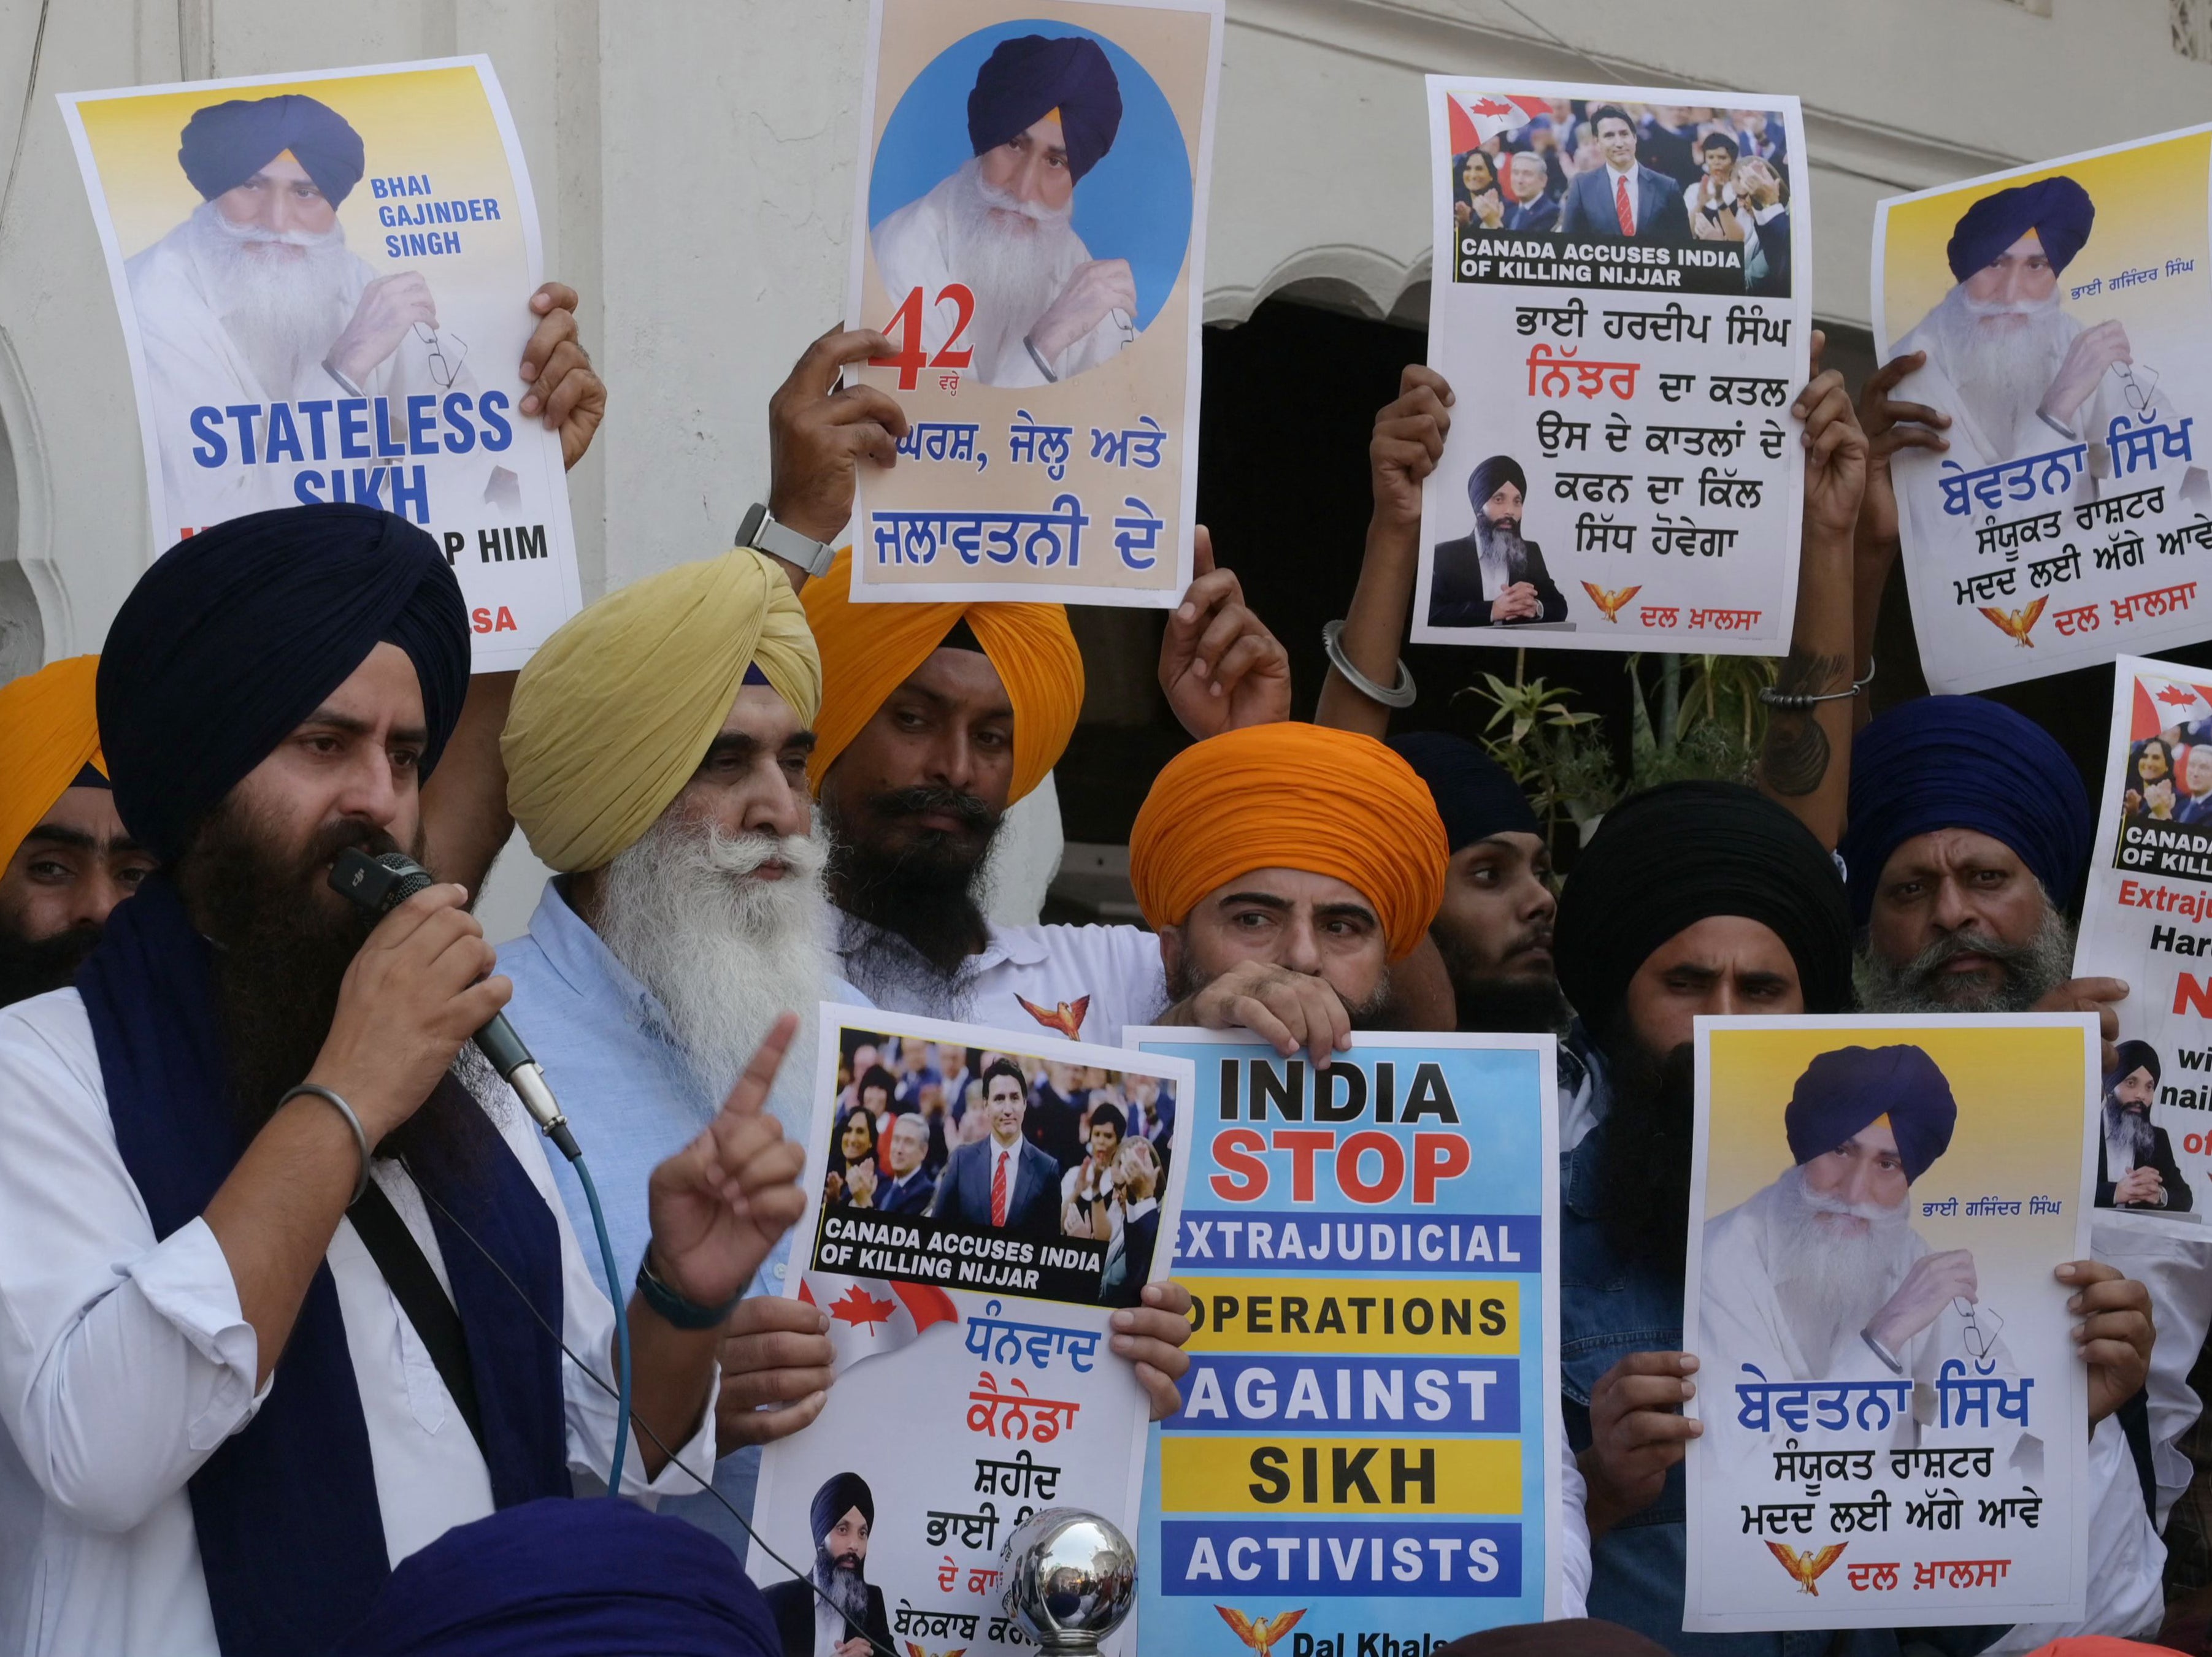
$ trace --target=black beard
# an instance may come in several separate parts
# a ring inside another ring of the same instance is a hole
[[[102,932],[98,925],[88,923],[41,939],[31,940],[0,925],[0,1008],[71,985],[77,969],[99,941]]]
[[[1387,971],[1373,996],[1359,1005],[1346,1005],[1351,1027],[1355,1030],[1394,1031],[1412,1029]],[[1187,952],[1178,961],[1175,969],[1165,976],[1169,1007],[1181,1005],[1200,993],[1219,975],[1201,974]]]
[[[1645,1264],[1663,1274],[1679,1274],[1686,1259],[1692,1141],[1694,1049],[1686,1041],[1665,1055],[1653,1054],[1632,1038],[1607,1046],[1608,1057],[1614,1056],[1613,1099],[1603,1125],[1607,1136],[1600,1175],[1603,1224],[1609,1246],[1622,1260]]]
[[[1554,977],[1546,974],[1492,974],[1475,964],[1458,940],[1440,930],[1431,930],[1455,993],[1457,1029],[1463,1033],[1561,1033],[1571,1022],[1571,1012]]]
[[[851,824],[833,819],[826,878],[832,901],[848,914],[902,939],[942,976],[951,979],[988,937],[980,901],[985,863],[1001,818],[980,798],[952,790],[915,787],[874,796],[861,803],[859,816],[882,824],[933,810],[957,816],[968,827],[962,832],[917,830],[896,848],[853,832]]]
[[[283,1094],[307,1077],[331,1029],[344,974],[378,920],[326,890],[324,867],[348,847],[374,855],[407,849],[367,822],[345,818],[322,826],[302,852],[289,853],[273,846],[265,828],[238,807],[234,798],[211,813],[176,866],[176,880],[195,924],[212,944],[215,988],[231,1084],[231,1104],[241,1140],[250,1140],[269,1121]],[[424,1155],[456,1171],[471,1168],[485,1149],[488,1120],[460,1086],[441,1083],[424,1106],[374,1149],[382,1157]]]

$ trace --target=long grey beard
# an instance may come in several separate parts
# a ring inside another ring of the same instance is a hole
[[[817,1008],[828,976],[828,906],[820,881],[825,851],[812,837],[721,834],[710,825],[664,817],[607,867],[596,929],[609,949],[658,998],[706,1096],[701,1125],[710,1120],[778,1017],[787,1011],[799,1014],[799,1029],[770,1093],[769,1108],[788,1132],[804,1138],[810,1122]],[[788,865],[783,879],[768,882],[746,877],[772,855]]]
[[[853,1628],[866,1628],[867,1611],[867,1588],[864,1562],[849,1566],[835,1563],[826,1550],[818,1548],[813,1578],[831,1605]]]
[[[947,263],[957,279],[968,285],[975,297],[975,332],[979,364],[994,361],[1004,343],[1023,338],[1059,295],[1067,274],[1087,256],[1070,224],[1070,212],[1056,213],[993,191],[980,176],[980,158],[971,159],[938,188],[945,192],[949,220]],[[994,212],[1021,214],[1029,222],[1027,229],[1009,228]]]
[[[1992,444],[2007,446],[2020,422],[2039,407],[2081,325],[2059,308],[2057,295],[2027,308],[1984,308],[1980,315],[1961,285],[1954,288],[1926,319],[1935,342],[1934,360],[1956,386],[1965,411]],[[2020,319],[2013,323],[1996,319],[2007,314]],[[2001,452],[1991,458],[2011,458]]]
[[[2035,936],[2023,947],[2008,946],[1978,929],[1966,929],[1942,938],[1909,962],[1894,966],[1863,946],[1854,958],[1854,979],[1862,1010],[1875,1013],[1982,1013],[2027,1011],[2070,977],[2075,948],[2075,932],[2063,914],[2048,902]],[[1940,967],[1965,952],[1981,954],[1998,962],[2003,973],[1994,990],[1941,991]]]
[[[188,222],[190,250],[216,296],[223,326],[248,360],[269,397],[280,400],[288,395],[301,373],[320,362],[352,316],[351,285],[356,260],[344,244],[342,224],[319,237],[300,231],[276,235],[254,228],[240,228],[223,217],[213,200],[202,203]],[[295,255],[278,255],[270,250],[279,244],[302,250]]]
[[[2104,1132],[2108,1150],[2116,1148],[2127,1150],[2131,1167],[2144,1167],[2153,1162],[2155,1147],[2155,1129],[2148,1112],[2138,1114],[2126,1110],[2111,1093],[2106,1094],[2104,1104]],[[2121,1170],[2109,1168],[2108,1172],[2117,1178]]]
[[[1780,1306],[1814,1373],[1798,1379],[1822,1379],[1889,1298],[1919,1253],[1917,1241],[1907,1226],[1907,1208],[1847,1204],[1806,1190],[1802,1166],[1790,1169],[1760,1195],[1770,1239],[1774,1285]],[[1855,1215],[1869,1222],[1865,1233],[1848,1235],[1815,1217],[1822,1212]]]
[[[1475,522],[1478,558],[1485,577],[1485,597],[1494,600],[1506,586],[1526,580],[1528,565],[1526,544],[1516,526],[1510,524],[1495,523],[1478,508]],[[1490,591],[1493,577],[1497,582],[1497,592]]]

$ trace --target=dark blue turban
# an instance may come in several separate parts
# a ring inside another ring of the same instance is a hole
[[[1468,487],[1471,504],[1479,514],[1491,497],[1507,483],[1512,483],[1525,499],[1527,495],[1526,476],[1521,465],[1509,456],[1497,455],[1482,461],[1470,475]]]
[[[1542,833],[1525,792],[1502,766],[1471,741],[1443,732],[1419,731],[1393,737],[1388,744],[1413,768],[1430,790],[1444,827],[1450,851],[1455,853],[1475,842],[1502,833]]]
[[[469,678],[468,622],[459,585],[432,537],[398,517],[355,503],[291,507],[236,518],[181,541],[150,566],[125,600],[103,646],[95,704],[118,812],[131,836],[166,862],[179,856],[200,820],[359,667],[380,641],[398,644],[415,664],[429,737],[420,768],[427,777],[459,719]]]
[[[871,1489],[858,1473],[844,1471],[824,1482],[812,1499],[810,1514],[811,1530],[817,1549],[844,1514],[857,1508],[872,1528],[874,1523],[875,1509]]]
[[[1578,1012],[1604,1035],[1621,1011],[1630,981],[1650,956],[1675,935],[1707,919],[1737,916],[1765,925],[1783,941],[1796,967],[1807,1012],[1823,1015],[1847,1011],[1851,1004],[1850,939],[1844,890],[1831,859],[1808,829],[1785,809],[1741,784],[1686,780],[1647,790],[1608,810],[1564,885],[1555,929],[1554,951],[1560,986]]]
[[[234,100],[202,108],[193,115],[182,132],[179,161],[190,182],[209,200],[246,181],[277,155],[289,149],[332,207],[339,205],[359,181],[366,167],[363,143],[356,130],[328,106],[303,94],[286,94],[258,100]]]
[[[2058,743],[2033,720],[2000,704],[1969,695],[1933,695],[1901,704],[1861,729],[1853,744],[1846,832],[1839,848],[1846,864],[1854,925],[1866,925],[1883,870],[1899,845],[1917,836],[1950,828],[1987,834],[2010,847],[2040,882],[2054,905],[2070,907],[2086,877],[2094,816],[2080,774]]]
[[[1057,107],[1060,112],[1071,177],[1078,182],[1111,149],[1123,112],[1117,78],[1103,49],[1090,37],[1027,35],[1002,41],[984,62],[967,102],[968,127],[974,153],[979,155],[1016,137]]]
[[[1791,1155],[1798,1164],[1837,1149],[1878,1118],[1887,1116],[1909,1184],[1948,1150],[1957,1118],[1957,1107],[1947,1078],[1924,1049],[1908,1044],[1873,1048],[1854,1046],[1819,1053],[1799,1078],[1784,1118]]]
[[[2147,1071],[2154,1083],[2162,1078],[2162,1065],[2159,1055],[2151,1043],[2140,1040],[2129,1040],[2118,1044],[2116,1050],[2116,1063],[2108,1070],[2106,1085],[2109,1089],[2138,1070]]]
[[[334,1657],[595,1657],[649,1652],[659,1657],[781,1657],[782,1647],[766,1603],[723,1542],[683,1520],[652,1513],[625,1500],[602,1498],[536,1500],[455,1527],[397,1566],[364,1622],[337,1646]]]
[[[2095,208],[2086,191],[2072,179],[2060,175],[1995,192],[1976,201],[1960,219],[1948,246],[1947,258],[1954,278],[1961,282],[1993,262],[2031,228],[2034,230],[2054,272],[2063,272],[2090,236]]]

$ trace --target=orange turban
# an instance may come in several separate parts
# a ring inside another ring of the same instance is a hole
[[[89,655],[60,660],[0,687],[0,871],[10,862],[23,841],[88,763],[106,774],[95,717],[94,690],[99,657]]]
[[[807,768],[816,794],[829,768],[895,691],[941,644],[957,622],[966,622],[1005,684],[1014,713],[1012,783],[1008,804],[1024,798],[1041,783],[1063,754],[1081,709],[1085,685],[1081,657],[1061,604],[1037,603],[854,603],[850,598],[851,549],[841,549],[826,574],[807,584],[801,594],[822,662],[823,701],[815,725],[818,740]]]
[[[1158,774],[1136,819],[1130,842],[1130,875],[1139,907],[1153,928],[1182,924],[1206,894],[1255,869],[1282,867],[1331,876],[1349,883],[1376,907],[1394,962],[1414,950],[1441,905],[1449,852],[1431,791],[1405,760],[1371,737],[1303,723],[1282,722],[1238,729],[1198,743],[1178,754]]]

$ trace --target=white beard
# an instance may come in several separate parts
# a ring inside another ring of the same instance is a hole
[[[1954,287],[1922,324],[1933,340],[1931,358],[1956,386],[1964,410],[1988,442],[1998,447],[1994,458],[2007,458],[2014,431],[2041,404],[2070,344],[2081,331],[2080,325],[2061,309],[2056,291],[2045,300],[2017,304],[1984,304],[1969,299],[1962,284]]]
[[[1061,291],[1069,273],[1088,256],[1071,225],[1072,208],[1057,211],[1017,200],[988,185],[980,175],[980,157],[967,162],[944,184],[947,219],[947,265],[975,294],[977,362],[998,361],[1002,345],[1024,337]],[[1009,225],[1006,215],[1020,215],[1023,225]]]
[[[665,817],[609,865],[601,892],[597,931],[608,949],[657,997],[704,1091],[701,1126],[713,1116],[778,1017],[788,1011],[799,1016],[799,1026],[770,1095],[769,1109],[803,1144],[811,1124],[817,1009],[830,963],[826,941],[830,908],[820,882],[826,849],[813,837],[721,834],[713,825]],[[783,878],[768,882],[749,877],[770,857],[787,865]]]
[[[342,224],[319,235],[306,232],[273,233],[256,227],[235,225],[210,200],[195,209],[189,223],[189,251],[219,300],[218,309],[224,325],[272,399],[285,399],[301,373],[320,362],[354,314],[350,290],[356,262],[345,246]],[[302,250],[296,254],[277,255],[269,251],[276,246]]]
[[[1773,1284],[1784,1316],[1814,1372],[1802,1379],[1822,1379],[1891,1296],[1922,1250],[1908,1225],[1908,1204],[1892,1209],[1871,1204],[1853,1205],[1807,1190],[1802,1166],[1790,1169],[1761,1193],[1762,1217],[1771,1241]],[[1822,1213],[1854,1215],[1869,1223],[1864,1233],[1854,1235],[1816,1219]]]

